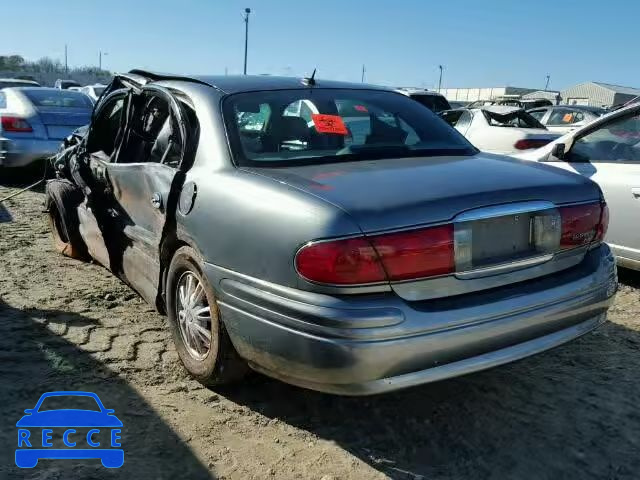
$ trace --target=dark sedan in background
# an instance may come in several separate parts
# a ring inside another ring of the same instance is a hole
[[[58,156],[55,165],[60,177],[47,183],[47,203],[57,250],[73,257],[93,258],[129,283],[149,302],[168,315],[178,355],[189,372],[205,385],[217,385],[241,379],[248,367],[294,384],[326,392],[354,395],[379,393],[473,372],[532,355],[582,335],[604,322],[617,286],[615,261],[603,239],[607,226],[607,208],[598,186],[584,177],[543,165],[481,152],[428,109],[404,95],[377,87],[303,78],[161,75],[137,70],[117,77],[101,98],[86,136]]]
[[[74,91],[37,87],[16,87],[0,89],[0,167],[24,167],[56,153],[63,139],[76,129],[90,122],[93,103],[86,95]]]

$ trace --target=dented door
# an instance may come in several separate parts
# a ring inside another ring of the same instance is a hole
[[[171,165],[157,161],[152,161],[152,157],[142,155],[138,158],[123,158],[125,154],[120,150],[114,161],[104,163],[104,179],[109,196],[108,211],[109,224],[113,226],[112,244],[108,246],[111,270],[119,274],[143,296],[150,304],[155,304],[160,283],[160,248],[167,220],[173,218],[175,205],[174,192],[178,190],[181,177],[178,162]],[[181,153],[185,151],[184,146],[186,136],[180,107],[170,93],[160,87],[147,86],[142,89],[143,94],[149,94],[167,101],[175,124],[181,127],[174,136],[179,145]]]

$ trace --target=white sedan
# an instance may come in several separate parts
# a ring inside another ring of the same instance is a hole
[[[637,224],[640,213],[640,102],[601,117],[589,124],[570,132],[545,147],[515,156],[523,159],[541,162],[578,173],[593,180],[598,183],[603,192],[611,213],[611,219],[606,239],[617,258],[617,264],[640,271],[640,229]]]
[[[558,138],[558,134],[551,133],[533,117],[519,107],[492,105],[479,108],[451,110],[439,113],[441,117],[467,138],[474,146],[483,151],[501,154],[512,154],[526,150],[539,148]]]

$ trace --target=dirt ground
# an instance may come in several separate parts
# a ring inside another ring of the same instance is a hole
[[[0,479],[96,479],[303,478],[331,480],[391,478],[404,479],[640,479],[640,274],[621,272],[622,285],[606,325],[575,342],[518,363],[477,374],[388,395],[366,398],[335,397],[295,388],[255,374],[238,388],[214,392],[189,379],[178,361],[164,319],[101,266],[75,261],[53,253],[46,217],[41,213],[43,194],[30,191],[8,202],[6,211],[0,209]],[[57,390],[93,390],[123,422],[124,467],[114,470],[103,468],[98,461],[43,460],[33,470],[20,470],[12,463],[18,435],[15,425],[25,408],[32,408],[42,392]],[[16,190],[0,186],[0,197]]]

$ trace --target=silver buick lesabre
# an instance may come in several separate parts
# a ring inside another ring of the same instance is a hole
[[[598,186],[584,177],[547,166],[479,152],[466,139],[423,106],[401,94],[377,87],[301,78],[162,75],[136,70],[117,76],[98,101],[89,128],[68,139],[54,163],[58,177],[47,184],[47,205],[57,250],[75,258],[93,259],[112,271],[168,317],[179,357],[192,376],[211,387],[238,380],[251,369],[299,386],[335,394],[364,395],[390,391],[477,371],[526,357],[574,339],[603,323],[618,285],[614,260],[604,240],[608,221],[608,209]]]

